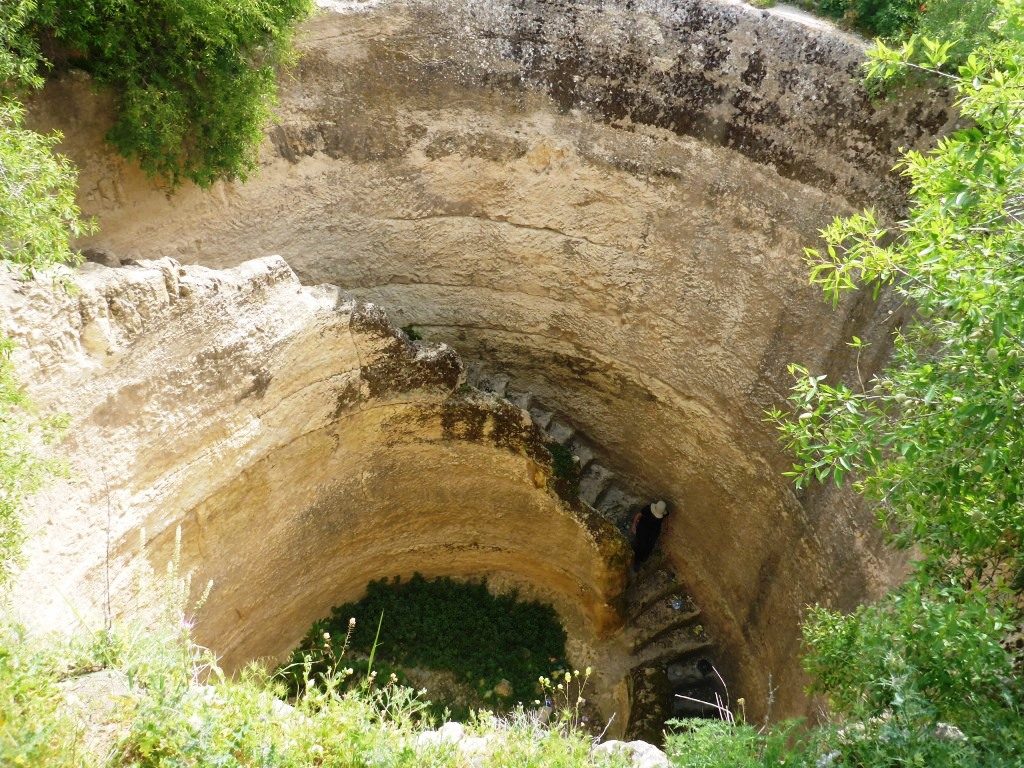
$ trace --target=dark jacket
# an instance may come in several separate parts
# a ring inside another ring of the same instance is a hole
[[[633,547],[636,563],[642,563],[651,555],[660,532],[663,520],[658,518],[652,513],[650,504],[646,506],[635,514],[632,527],[633,537]]]

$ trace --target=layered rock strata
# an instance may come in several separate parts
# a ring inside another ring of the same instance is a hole
[[[826,26],[724,0],[453,2],[374,4],[364,13],[318,15],[302,31],[300,67],[282,81],[281,123],[268,134],[259,175],[248,183],[168,194],[102,145],[111,111],[79,75],[55,81],[34,108],[36,125],[64,129],[66,150],[83,167],[82,206],[99,217],[102,232],[88,243],[112,259],[167,257],[214,266],[236,265],[245,254],[282,253],[305,283],[332,282],[357,298],[386,305],[397,323],[455,348],[466,361],[507,374],[509,391],[530,392],[590,440],[599,464],[625,479],[637,497],[665,497],[675,509],[664,530],[662,546],[724,650],[725,672],[755,718],[762,715],[774,686],[774,716],[804,711],[798,624],[804,605],[819,601],[845,608],[878,593],[899,573],[873,529],[871,516],[843,492],[816,488],[798,498],[780,473],[789,463],[762,414],[786,395],[791,360],[854,382],[868,378],[888,352],[887,333],[899,318],[861,295],[832,310],[808,284],[801,251],[834,216],[868,200],[890,212],[900,207],[899,189],[887,174],[901,145],[922,147],[953,120],[940,95],[921,93],[877,106],[853,80],[864,44]],[[845,344],[852,333],[871,343],[858,360]]]
[[[574,499],[560,497],[542,436],[523,411],[497,398],[460,388],[461,364],[450,347],[410,343],[378,309],[346,300],[334,287],[303,288],[283,260],[270,256],[221,272],[162,260],[114,269],[91,265],[71,278],[72,288],[0,279],[0,328],[18,343],[17,364],[40,408],[65,414],[70,422],[58,452],[69,460],[69,474],[34,501],[25,566],[15,584],[14,603],[38,630],[101,626],[106,618],[147,609],[153,594],[137,594],[132,579],[141,558],[160,570],[174,555],[175,528],[182,528],[182,568],[194,570],[196,587],[210,579],[215,587],[197,616],[197,637],[221,655],[228,670],[254,658],[281,658],[332,605],[359,597],[369,579],[399,575],[490,576],[555,603],[581,649],[622,624],[618,606],[627,564],[625,545],[612,526]]]

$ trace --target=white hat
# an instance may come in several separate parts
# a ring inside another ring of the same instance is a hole
[[[659,500],[650,505],[651,511],[655,518],[661,519],[665,516],[667,509],[666,504],[663,500]]]

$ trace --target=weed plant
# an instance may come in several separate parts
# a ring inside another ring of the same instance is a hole
[[[570,449],[559,443],[552,441],[546,445],[552,458],[552,470],[556,479],[565,484],[565,489],[569,496],[578,496],[581,476],[579,463]]]
[[[371,650],[370,673],[340,654],[313,685],[312,660],[303,660],[298,669],[305,682],[288,705],[282,699],[286,691],[280,677],[254,664],[229,678],[220,668],[213,653],[192,641],[191,579],[179,571],[180,537],[173,561],[160,579],[143,579],[141,590],[163,608],[148,624],[134,623],[72,637],[31,638],[5,613],[0,610],[0,766],[40,768],[382,768],[464,768],[466,761],[451,744],[436,744],[418,738],[430,721],[423,717],[427,704],[413,692],[382,673]],[[485,712],[468,719],[468,733],[485,738],[489,746],[477,763],[482,768],[586,768],[613,765],[591,757],[592,738],[575,729],[569,713],[544,726],[535,715],[518,706],[502,717]],[[62,687],[71,679],[104,669],[122,672],[130,690],[103,726],[112,737],[102,749],[87,745],[86,728],[66,706]],[[347,625],[341,637],[355,638]]]
[[[493,698],[497,709],[508,709],[516,702],[530,702],[537,696],[540,676],[565,667],[565,632],[552,608],[537,601],[521,601],[515,593],[493,595],[483,581],[460,582],[446,577],[428,579],[416,573],[410,580],[379,580],[370,583],[363,599],[334,608],[330,617],[315,622],[282,672],[292,692],[303,682],[298,673],[306,656],[311,659],[313,678],[333,674],[348,638],[350,652],[367,657],[376,647],[375,665],[386,664],[390,673],[393,667],[414,667],[450,671],[483,698],[505,679],[511,684],[511,696]],[[324,648],[325,634],[330,647]],[[350,632],[350,619],[356,620]]]

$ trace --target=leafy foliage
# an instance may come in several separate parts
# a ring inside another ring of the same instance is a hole
[[[70,246],[70,239],[90,231],[89,223],[81,221],[75,199],[77,172],[65,157],[53,154],[52,149],[62,138],[60,134],[41,135],[24,127],[24,110],[14,97],[19,91],[40,87],[43,81],[39,73],[42,60],[33,26],[37,13],[36,0],[11,0],[0,5],[0,260],[18,264],[24,274],[62,263],[73,264],[79,259]]]
[[[291,36],[295,23],[311,11],[311,0],[84,0],[73,3],[57,0],[41,0],[39,22],[76,53],[76,60],[100,82],[113,88],[119,102],[118,117],[107,138],[124,156],[137,159],[144,170],[179,184],[184,178],[206,187],[219,178],[245,178],[256,166],[256,151],[276,97],[276,68],[292,57]]]
[[[90,232],[90,223],[81,221],[75,199],[77,172],[67,159],[51,151],[62,138],[60,134],[41,135],[24,127],[24,109],[15,99],[16,92],[43,85],[39,70],[42,60],[32,26],[37,11],[35,0],[11,0],[0,5],[0,260],[17,263],[25,274],[57,264],[74,264],[78,258],[69,245],[71,238]]]
[[[992,37],[990,29],[997,16],[1000,0],[932,0],[924,4],[925,9],[915,29],[922,39],[941,40],[950,44],[949,62],[958,65],[964,61],[968,54],[989,41]]]
[[[853,765],[875,766],[898,758],[910,765],[976,765],[1011,764],[1024,758],[1019,679],[1015,681],[1012,662],[1001,642],[1013,619],[1004,611],[994,609],[985,590],[953,583],[936,585],[916,579],[881,602],[844,616],[819,608],[812,610],[805,623],[805,638],[812,651],[805,662],[818,690],[828,692],[837,711],[859,717],[863,730],[849,730],[841,745]],[[965,736],[953,739],[941,738],[942,723],[954,723]]]
[[[108,631],[78,637],[32,638],[0,611],[0,765],[16,768],[198,768],[205,766],[279,768],[356,768],[363,765],[396,768],[462,768],[467,760],[450,744],[423,743],[418,737],[428,723],[422,716],[425,705],[411,690],[389,683],[367,683],[345,692],[342,678],[328,674],[319,686],[307,686],[286,705],[280,680],[254,665],[231,677],[224,675],[211,652],[195,644],[191,634],[192,618],[187,610],[190,579],[179,572],[177,553],[164,578],[153,584],[143,575],[144,590],[155,590],[163,609],[154,623],[115,625]],[[597,762],[591,755],[591,738],[563,720],[548,728],[519,708],[501,719],[483,713],[466,724],[468,732],[486,738],[489,751],[473,761],[488,768],[591,768],[624,768],[625,762]],[[103,729],[116,740],[106,755],[86,747],[98,733],[96,721],[87,729],[65,716],[61,683],[105,668],[123,674],[130,689],[103,718]]]
[[[916,0],[804,0],[801,4],[822,15],[844,21],[871,34],[892,37],[902,35],[911,29],[919,20],[922,4]]]
[[[70,724],[59,716],[58,666],[54,655],[29,643],[23,631],[15,625],[5,622],[0,628],[0,765],[13,767],[77,768],[81,764],[74,754],[74,733]]]
[[[10,357],[12,346],[11,340],[0,337],[0,587],[4,586],[9,578],[12,566],[17,562],[24,537],[24,527],[21,518],[21,507],[25,497],[38,489],[46,478],[63,471],[61,462],[40,458],[41,443],[48,441],[64,427],[63,420],[59,418],[42,419],[35,413],[16,380]]]
[[[674,768],[795,768],[799,766],[814,767],[826,752],[821,740],[824,731],[805,731],[799,721],[782,722],[769,728],[758,728],[746,723],[733,723],[720,720],[687,719],[668,722],[671,730],[667,734],[665,749]]]
[[[0,92],[16,88],[40,87],[42,80],[38,70],[42,59],[37,41],[30,28],[36,9],[36,0],[6,0],[0,7]]]
[[[931,0],[924,2],[917,0],[798,0],[798,4],[821,15],[835,19],[869,34],[891,39],[903,37],[913,32],[919,32],[927,36],[951,41],[957,54],[969,52],[988,37],[987,32],[995,13],[998,0]]]
[[[312,654],[318,661],[312,671],[320,675],[331,668],[320,653],[325,632],[329,635],[336,658],[341,656],[351,617],[357,621],[348,646],[353,653],[368,655],[376,648],[377,659],[398,666],[415,666],[452,671],[481,692],[490,691],[504,678],[512,684],[512,697],[503,704],[534,699],[539,677],[565,665],[565,634],[552,607],[533,601],[520,601],[515,594],[492,595],[484,582],[459,582],[446,577],[427,579],[417,574],[407,581],[371,581],[362,600],[333,608],[331,617],[316,622],[292,657],[293,670],[301,668],[304,656]]]
[[[91,223],[81,220],[75,198],[77,171],[66,157],[53,153],[52,149],[62,138],[59,133],[44,135],[23,128],[24,109],[14,101],[0,97],[0,259],[18,265],[24,275],[60,264],[76,264],[81,257],[71,248],[71,239],[92,231]]]
[[[760,738],[756,729],[746,724],[736,725],[719,720],[689,720],[670,723],[674,730],[666,743],[666,750],[675,768],[756,768],[762,765],[758,755]]]
[[[971,126],[941,140],[930,153],[907,152],[900,166],[912,189],[909,218],[895,229],[884,228],[870,211],[836,221],[824,231],[825,249],[808,251],[812,280],[834,301],[855,288],[889,289],[914,309],[913,320],[896,336],[893,362],[870,383],[833,383],[800,367],[791,400],[798,417],[771,413],[798,459],[791,474],[799,487],[811,481],[855,479],[855,487],[875,502],[879,518],[896,545],[913,550],[918,559],[910,582],[877,604],[843,617],[821,608],[811,612],[805,627],[807,666],[840,713],[866,723],[856,738],[849,731],[842,750],[849,765],[984,764],[1024,760],[1022,657],[1009,638],[1020,631],[1024,566],[1024,399],[1024,27],[1024,1],[1002,0],[989,42],[968,54],[955,75],[942,72],[954,50],[949,43],[914,37],[895,48],[877,42],[868,67],[869,78],[882,83],[902,76],[908,67],[932,71],[949,80],[959,93],[959,109]],[[966,740],[936,738],[939,722],[956,724]]]

